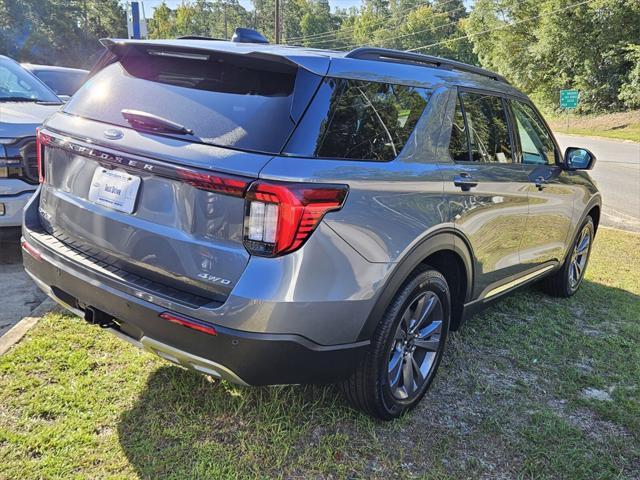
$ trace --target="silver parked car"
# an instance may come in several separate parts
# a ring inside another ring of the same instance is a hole
[[[60,97],[65,100],[72,96],[82,85],[85,81],[89,72],[86,70],[74,68],[46,65],[23,63],[22,67],[29,71],[33,74],[50,88]]]
[[[315,382],[339,382],[352,404],[381,419],[395,418],[417,404],[430,385],[442,357],[448,332],[457,329],[473,311],[525,284],[544,279],[550,294],[572,296],[582,281],[599,218],[601,197],[586,172],[596,160],[590,152],[572,147],[563,156],[550,130],[530,100],[497,74],[475,67],[429,56],[363,47],[347,53],[253,43],[185,39],[144,41],[105,41],[108,50],[86,83],[63,108],[46,122],[38,137],[43,183],[25,211],[23,242],[25,269],[45,292],[77,314],[170,361],[222,379],[249,385]]]

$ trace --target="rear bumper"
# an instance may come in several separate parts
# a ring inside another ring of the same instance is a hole
[[[249,332],[212,324],[218,334],[214,336],[166,321],[158,316],[168,309],[141,296],[125,292],[113,286],[109,279],[71,258],[61,255],[38,240],[29,227],[23,227],[24,240],[39,252],[39,256],[23,251],[25,270],[46,293],[78,315],[82,315],[91,307],[117,320],[109,326],[111,331],[126,340],[151,351],[168,360],[189,368],[237,383],[252,385],[335,382],[346,378],[353,370],[367,350],[369,341],[329,346],[318,344],[300,335]]]
[[[14,227],[22,225],[23,210],[29,200],[33,195],[35,191],[28,191],[13,195],[0,195],[0,227]]]

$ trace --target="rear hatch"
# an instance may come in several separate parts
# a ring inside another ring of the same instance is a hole
[[[285,57],[244,50],[242,54],[193,48],[189,45],[134,43],[112,47],[112,55],[60,112],[49,120],[41,133],[44,178],[39,211],[46,230],[60,240],[107,267],[148,279],[150,290],[155,284],[202,297],[202,303],[224,301],[246,267],[249,255],[243,245],[244,191],[269,160],[280,153],[323,78]]]

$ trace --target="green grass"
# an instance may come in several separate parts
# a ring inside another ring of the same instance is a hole
[[[569,115],[569,128],[567,128],[567,115],[551,115],[546,118],[554,132],[561,133],[584,136],[597,136],[601,137],[640,142],[640,110],[600,115]]]
[[[78,319],[57,313],[46,316],[27,338],[0,359],[0,479],[71,478],[433,478],[639,478],[640,467],[640,236],[602,228],[598,234],[586,282],[576,296],[567,300],[551,299],[534,288],[526,289],[473,318],[460,332],[453,334],[437,380],[419,408],[396,423],[378,423],[350,409],[331,386],[242,388],[219,382],[173,366],[137,349]],[[599,400],[583,395],[588,387],[609,394],[610,400]]]

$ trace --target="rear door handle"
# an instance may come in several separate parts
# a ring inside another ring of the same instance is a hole
[[[454,184],[456,187],[460,187],[462,191],[468,191],[472,188],[477,186],[478,182],[473,179],[470,174],[464,172],[454,177]]]

